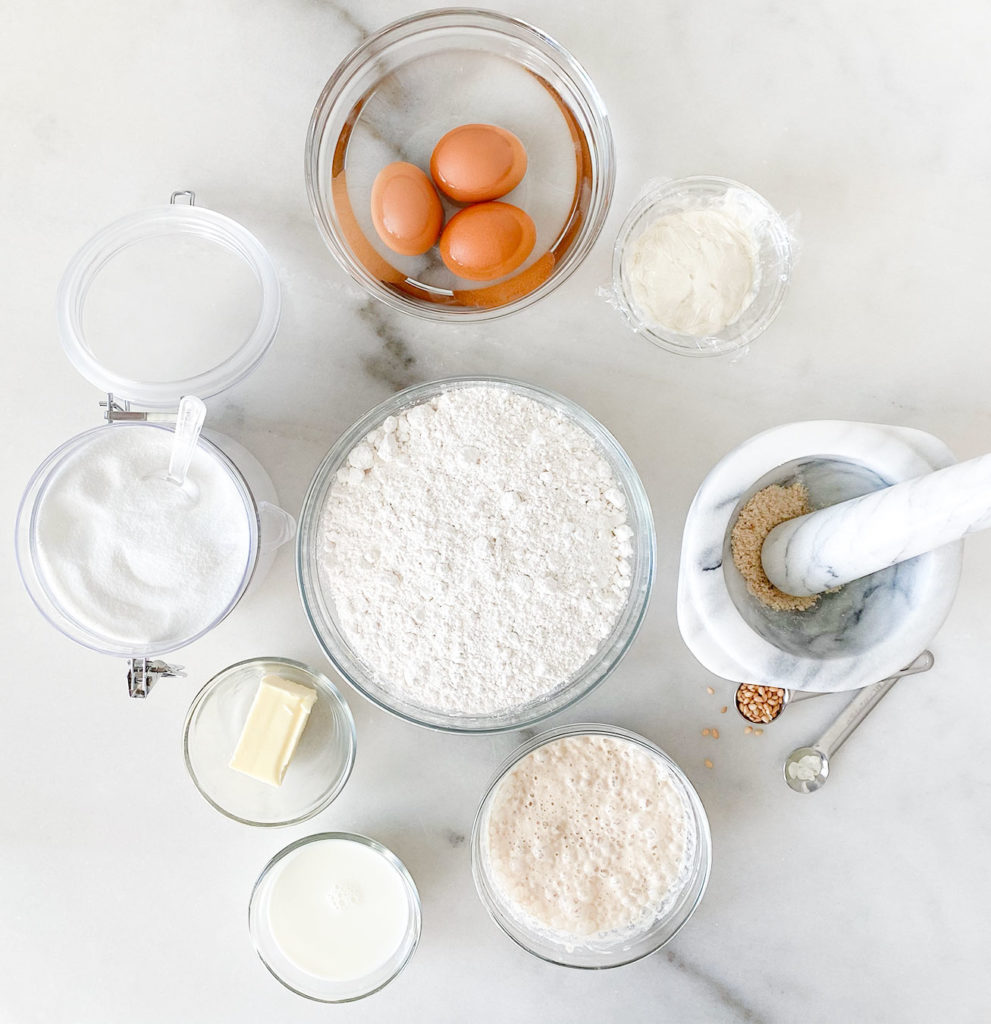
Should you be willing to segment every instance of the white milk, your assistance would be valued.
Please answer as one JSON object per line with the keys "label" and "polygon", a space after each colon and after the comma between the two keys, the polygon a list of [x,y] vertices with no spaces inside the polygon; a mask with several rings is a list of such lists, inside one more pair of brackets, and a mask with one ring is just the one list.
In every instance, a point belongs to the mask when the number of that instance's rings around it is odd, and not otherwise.
{"label": "white milk", "polygon": [[268,922],[272,938],[288,960],[307,973],[333,982],[348,982],[364,978],[384,965],[397,952],[409,927],[410,913],[406,884],[394,866],[377,850],[346,839],[330,839],[306,844],[287,856],[278,868],[268,900]]}
{"label": "white milk", "polygon": [[242,494],[221,462],[199,446],[194,453],[184,488],[165,480],[173,438],[172,432],[149,426],[120,425],[101,428],[54,472],[38,502],[34,531],[35,558],[39,574],[50,596],[66,616],[109,643],[124,645],[176,645],[197,635],[222,617],[241,586],[250,556],[249,513]]}

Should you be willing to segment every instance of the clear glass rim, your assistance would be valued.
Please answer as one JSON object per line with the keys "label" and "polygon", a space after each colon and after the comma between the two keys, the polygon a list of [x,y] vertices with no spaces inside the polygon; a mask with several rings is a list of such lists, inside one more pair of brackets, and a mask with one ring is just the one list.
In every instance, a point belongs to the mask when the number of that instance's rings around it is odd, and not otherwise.
{"label": "clear glass rim", "polygon": [[[322,650],[337,672],[361,695],[387,712],[409,723],[442,732],[481,735],[515,731],[534,725],[570,707],[599,687],[617,668],[632,645],[644,621],[652,593],[656,564],[656,538],[649,500],[639,475],[622,446],[602,424],[583,408],[562,395],[539,386],[504,377],[475,375],[445,378],[416,385],[399,392],[370,410],[337,439],[317,468],[304,496],[296,543],[296,565],[298,589],[306,618]],[[623,626],[624,640],[619,651],[600,666],[603,671],[584,680],[582,686],[572,690],[573,683],[530,705],[531,712],[524,717],[511,711],[499,715],[453,716],[421,709],[436,717],[433,721],[397,707],[364,684],[361,671],[326,638],[310,597],[311,577],[316,578],[307,540],[319,523],[319,516],[335,469],[359,441],[397,407],[407,408],[452,388],[488,385],[506,387],[567,411],[610,454],[613,470],[622,466],[622,485],[630,491],[643,525],[637,533],[644,553],[640,569],[642,597],[637,602],[636,585],[631,581],[630,596],[613,629]],[[581,670],[584,674],[598,657],[594,655]]]}
{"label": "clear glass rim", "polygon": [[[249,899],[248,914],[248,924],[249,932],[256,954],[270,974],[282,985],[295,994],[312,1001],[328,1004],[340,1004],[354,1002],[374,994],[384,988],[403,972],[418,947],[422,930],[422,904],[416,884],[402,860],[391,850],[379,841],[359,833],[343,832],[324,832],[301,838],[289,844],[273,856],[265,866],[254,883]],[[356,843],[367,847],[382,855],[397,872],[403,882],[409,899],[412,917],[413,937],[408,951],[393,973],[377,986],[354,996],[338,999],[323,998],[298,989],[284,979],[264,957],[256,937],[254,910],[258,893],[272,871],[283,859],[300,848],[313,843],[328,840],[338,840]]]}
{"label": "clear glass rim", "polygon": [[243,500],[249,533],[249,548],[247,561],[239,587],[222,613],[212,622],[193,635],[178,640],[140,645],[127,645],[100,637],[92,630],[75,621],[49,593],[42,574],[36,565],[34,535],[40,497],[52,475],[74,449],[82,448],[89,438],[104,430],[149,429],[172,431],[171,427],[161,424],[137,421],[100,425],[73,436],[48,455],[31,477],[19,504],[15,528],[16,560],[20,577],[32,602],[45,619],[62,634],[82,646],[102,654],[125,658],[158,656],[186,647],[207,634],[224,620],[238,604],[250,583],[258,561],[260,534],[260,522],[258,505],[245,479],[236,466],[218,446],[202,435],[196,442],[226,470]]}
{"label": "clear glass rim", "polygon": [[[557,288],[579,267],[598,238],[608,214],[615,183],[615,153],[608,115],[600,95],[583,66],[553,37],[525,21],[492,10],[455,7],[423,11],[388,24],[363,41],[344,58],[325,85],[315,105],[307,133],[304,167],[306,189],[311,209],[319,233],[341,267],[370,294],[393,309],[436,322],[477,322],[500,317],[523,309]],[[366,62],[386,51],[390,44],[409,36],[452,25],[504,33],[527,42],[555,64],[573,85],[573,98],[579,101],[593,137],[584,130],[595,177],[588,213],[576,242],[544,283],[514,301],[490,308],[437,306],[395,294],[372,276],[341,241],[335,227],[325,211],[330,199],[325,198],[321,170],[321,150],[323,135],[332,112],[352,76]]]}
{"label": "clear glass rim", "polygon": [[[198,692],[188,708],[183,728],[183,758],[187,771],[197,790],[209,805],[229,819],[256,828],[282,828],[305,822],[325,810],[342,792],[352,773],[356,758],[357,734],[352,712],[343,695],[326,675],[301,662],[289,658],[260,656],[242,660],[226,667],[209,679]],[[196,712],[212,691],[236,670],[263,663],[270,665],[286,665],[301,671],[312,677],[314,681],[343,713],[347,726],[344,742],[346,747],[346,767],[316,806],[304,813],[285,820],[262,822],[239,816],[216,802],[202,787],[190,759],[189,748],[190,727]]]}
{"label": "clear glass rim", "polygon": [[[527,952],[545,962],[577,970],[606,970],[631,964],[655,953],[673,939],[693,916],[704,896],[711,873],[711,833],[705,809],[694,786],[679,765],[659,746],[641,735],[617,726],[599,723],[577,723],[548,729],[525,742],[505,758],[493,776],[480,802],[473,821],[470,842],[473,879],[478,897],[491,919],[505,935]],[[701,869],[697,892],[691,902],[678,909],[682,918],[670,933],[650,949],[603,964],[581,964],[544,954],[528,945],[518,936],[509,931],[500,919],[487,892],[487,876],[484,869],[481,848],[484,817],[494,793],[507,774],[517,763],[535,750],[555,740],[586,735],[611,737],[633,742],[664,763],[677,779],[685,794],[696,830],[696,870]]]}
{"label": "clear glass rim", "polygon": [[[613,250],[612,270],[613,292],[624,320],[633,331],[663,350],[691,358],[705,358],[724,355],[744,349],[764,333],[779,314],[789,287],[794,260],[794,249],[791,237],[784,220],[774,207],[759,193],[751,187],[735,180],[717,176],[697,175],[660,182],[639,198],[621,225]],[[737,338],[723,339],[713,336],[704,339],[711,344],[699,345],[699,339],[644,324],[626,292],[622,267],[624,250],[635,230],[649,211],[679,193],[738,190],[764,210],[772,228],[771,233],[785,252],[782,274],[771,300],[758,318],[744,334]]]}
{"label": "clear glass rim", "polygon": [[[203,207],[174,204],[154,207],[127,215],[103,228],[89,239],[71,259],[58,286],[56,308],[59,333],[65,354],[80,374],[103,391],[152,409],[173,408],[185,393],[206,399],[234,385],[253,370],[275,339],[281,315],[281,292],[274,264],[259,240],[242,225],[226,216]],[[152,237],[187,233],[203,238],[239,256],[250,268],[260,288],[259,314],[255,326],[239,348],[215,366],[198,374],[172,381],[141,382],[122,375],[100,362],[93,354],[86,339],[82,314],[90,287],[107,262],[130,245]]]}

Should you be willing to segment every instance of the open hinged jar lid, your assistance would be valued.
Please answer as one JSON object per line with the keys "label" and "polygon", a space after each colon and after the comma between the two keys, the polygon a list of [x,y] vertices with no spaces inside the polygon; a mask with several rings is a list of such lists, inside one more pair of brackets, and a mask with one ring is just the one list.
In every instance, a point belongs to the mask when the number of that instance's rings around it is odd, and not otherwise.
{"label": "open hinged jar lid", "polygon": [[178,479],[172,475],[176,446],[172,429],[182,396],[210,397],[238,382],[256,366],[276,335],[282,301],[273,262],[258,240],[235,220],[193,205],[193,192],[176,192],[171,203],[126,216],[93,236],[72,259],[58,288],[57,309],[62,345],[81,375],[106,393],[106,424],[71,437],[43,461],[27,486],[18,514],[15,545],[21,577],[36,607],[61,633],[86,647],[130,660],[129,689],[133,696],[144,696],[156,678],[176,674],[177,668],[157,659],[198,639],[227,617],[251,583],[262,578],[275,549],[295,535],[295,520],[279,507],[271,479],[254,457],[234,440],[212,432],[186,435],[192,451]]}
{"label": "open hinged jar lid", "polygon": [[226,216],[195,205],[193,191],[173,192],[170,204],[139,211],[114,222],[92,237],[71,260],[58,289],[57,312],[61,342],[71,362],[87,380],[117,399],[153,410],[174,410],[182,394],[208,398],[240,381],[257,365],[275,337],[281,312],[281,295],[276,271],[269,255],[253,233]]}

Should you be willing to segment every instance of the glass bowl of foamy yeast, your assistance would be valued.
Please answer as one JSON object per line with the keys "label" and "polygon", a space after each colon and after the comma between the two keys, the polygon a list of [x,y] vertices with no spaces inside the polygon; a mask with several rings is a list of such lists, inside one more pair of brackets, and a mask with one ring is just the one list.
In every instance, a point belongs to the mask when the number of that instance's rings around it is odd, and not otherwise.
{"label": "glass bowl of foamy yeast", "polygon": [[593,969],[621,966],[647,956],[668,942],[689,919],[702,899],[711,869],[711,840],[706,814],[694,788],[679,767],[659,747],[632,732],[606,725],[575,725],[547,731],[518,749],[501,768],[479,806],[471,837],[472,865],[476,888],[491,917],[507,935],[535,956],[563,966]]}
{"label": "glass bowl of foamy yeast", "polygon": [[[309,201],[319,231],[340,265],[373,296],[396,309],[424,318],[462,322],[497,317],[529,305],[555,289],[580,265],[597,238],[607,215],[615,180],[613,144],[605,108],[587,73],[567,50],[541,30],[496,12],[458,8],[426,11],[396,22],[373,34],[341,62],[316,102],[306,142],[305,169]],[[518,173],[506,180],[511,189],[456,189],[432,161],[443,138],[447,152],[465,156],[465,163],[497,161],[498,142],[511,139]],[[397,168],[404,172],[395,190],[383,185]],[[382,223],[392,223],[398,235],[380,234]]]}
{"label": "glass bowl of foamy yeast", "polygon": [[420,725],[458,732],[490,732],[518,729],[571,705],[605,679],[627,652],[643,620],[652,586],[655,558],[653,520],[642,482],[615,438],[586,411],[566,398],[535,386],[499,378],[467,377],[435,381],[402,391],[365,415],[335,443],[317,471],[304,500],[297,548],[299,583],[304,607],[317,638],[335,668],[360,692],[385,709]]}
{"label": "glass bowl of foamy yeast", "polygon": [[277,547],[294,536],[294,519],[280,508],[271,479],[255,458],[235,440],[207,430],[198,437],[183,484],[168,479],[177,409],[182,395],[205,399],[236,383],[255,367],[273,340],[279,320],[280,294],[275,268],[260,242],[246,228],[219,213],[194,205],[192,193],[181,193],[165,204],[124,217],[90,239],[70,262],[57,293],[58,326],[65,353],[84,378],[103,392],[106,423],[70,438],[44,460],[28,484],[18,515],[16,541],[19,570],[30,596],[45,617],[68,638],[95,650],[131,660],[129,683],[132,694],[143,697],[155,680],[175,672],[160,656],[187,645],[213,628],[236,606],[250,584],[260,582]]}
{"label": "glass bowl of foamy yeast", "polygon": [[396,855],[376,840],[352,833],[334,832],[309,836],[286,847],[269,862],[256,882],[249,904],[249,930],[258,955],[273,976],[297,994],[319,1001],[338,1003],[354,1001],[380,990],[399,975],[414,953],[421,933],[421,910],[419,896],[411,875]]}

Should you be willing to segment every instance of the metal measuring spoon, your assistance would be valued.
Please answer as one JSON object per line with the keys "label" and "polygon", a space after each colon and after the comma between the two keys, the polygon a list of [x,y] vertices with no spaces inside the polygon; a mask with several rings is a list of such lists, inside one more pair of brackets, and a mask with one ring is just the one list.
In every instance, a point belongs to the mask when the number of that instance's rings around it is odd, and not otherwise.
{"label": "metal measuring spoon", "polygon": [[818,740],[811,745],[797,748],[790,753],[784,763],[784,778],[789,787],[800,793],[811,793],[821,788],[829,776],[829,758],[835,755],[843,744],[898,680],[905,676],[928,671],[934,665],[934,655],[927,649],[907,667],[897,674],[861,689]]}
{"label": "metal measuring spoon", "polygon": [[769,722],[762,719],[750,718],[741,708],[741,691],[743,687],[750,684],[740,683],[734,694],[734,706],[739,716],[751,725],[763,727],[778,720],[790,704],[825,695],[819,692],[802,691],[769,685],[765,688],[781,690],[782,694],[782,702]]}

